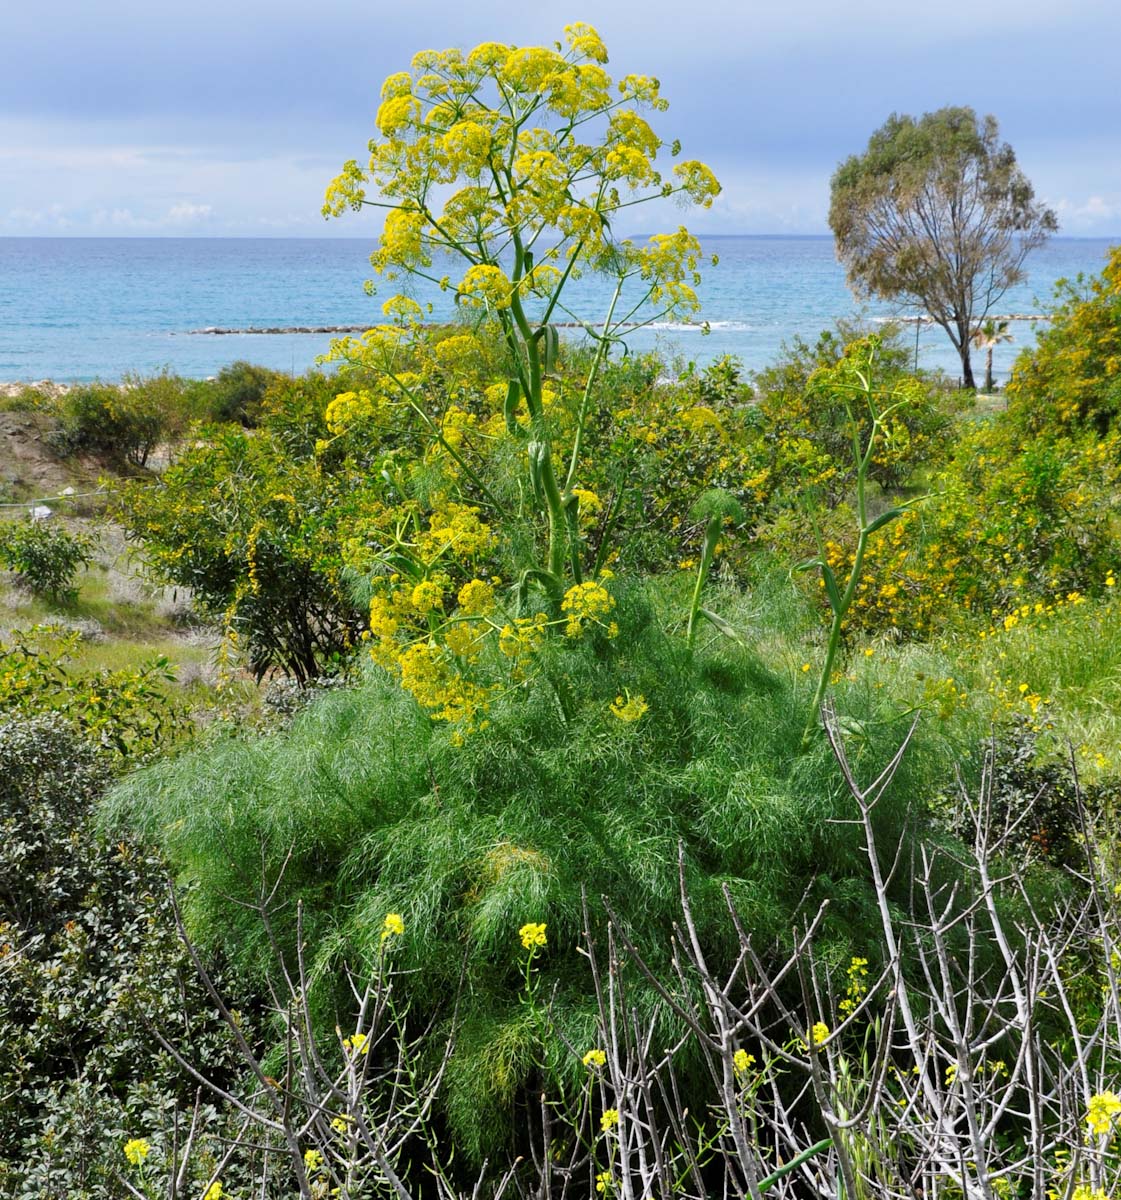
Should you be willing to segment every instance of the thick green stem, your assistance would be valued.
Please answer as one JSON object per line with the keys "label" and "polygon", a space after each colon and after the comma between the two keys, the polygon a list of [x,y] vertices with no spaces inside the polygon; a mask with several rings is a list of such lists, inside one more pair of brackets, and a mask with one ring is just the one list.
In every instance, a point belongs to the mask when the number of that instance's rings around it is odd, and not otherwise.
{"label": "thick green stem", "polygon": [[542,397],[543,380],[540,350],[537,339],[524,312],[517,286],[522,278],[525,261],[525,252],[520,238],[515,234],[515,265],[510,309],[525,347],[529,366],[529,386],[526,397],[530,418],[531,435],[539,446],[537,471],[548,509],[548,571],[559,578],[563,576],[568,528],[560,489],[554,472],[550,442],[544,416]]}
{"label": "thick green stem", "polygon": [[771,1174],[759,1182],[758,1189],[761,1193],[765,1193],[773,1184],[786,1175],[800,1167],[807,1161],[832,1145],[832,1140],[826,1137],[799,1154],[789,1162],[784,1164]]}
{"label": "thick green stem", "polygon": [[687,643],[691,653],[694,646],[702,593],[709,573],[722,526],[722,519],[718,516],[713,516],[708,521],[704,538],[701,558],[694,587],[687,627]]}
{"label": "thick green stem", "polygon": [[[862,573],[863,564],[870,535],[867,518],[867,477],[880,427],[879,418],[873,419],[866,448],[861,448],[858,422],[850,409],[849,416],[852,427],[854,458],[857,468],[856,488],[858,536],[853,560],[844,591],[837,602],[830,600],[833,613],[826,651],[826,656],[818,682],[802,742],[803,750],[808,746],[812,732],[816,726],[828,687],[831,681],[836,657],[841,644],[844,620],[854,599]],[[823,550],[821,556],[823,573],[827,568]],[[871,393],[870,384],[864,380],[869,397]]]}
{"label": "thick green stem", "polygon": [[608,343],[607,337],[616,307],[620,298],[623,282],[621,278],[617,285],[601,330],[601,335],[581,400],[581,408],[570,457],[569,467],[565,483],[565,491],[570,490],[575,480],[591,398],[593,387],[606,354]]}

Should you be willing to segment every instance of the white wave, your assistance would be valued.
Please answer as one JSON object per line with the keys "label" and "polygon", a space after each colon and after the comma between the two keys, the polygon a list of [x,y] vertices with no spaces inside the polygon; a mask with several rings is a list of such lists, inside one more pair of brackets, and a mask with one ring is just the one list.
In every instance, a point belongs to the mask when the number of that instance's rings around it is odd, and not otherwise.
{"label": "white wave", "polygon": [[728,321],[712,320],[707,322],[653,322],[644,327],[655,331],[664,332],[676,332],[703,333],[706,323],[709,330],[723,332],[728,331],[739,332],[753,330],[753,326],[745,322],[732,320]]}

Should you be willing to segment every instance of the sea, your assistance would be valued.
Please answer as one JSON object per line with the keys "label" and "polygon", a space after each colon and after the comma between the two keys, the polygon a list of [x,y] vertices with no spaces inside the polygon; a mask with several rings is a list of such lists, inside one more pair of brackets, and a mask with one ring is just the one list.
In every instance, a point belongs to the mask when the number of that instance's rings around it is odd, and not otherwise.
{"label": "sea", "polygon": [[[166,369],[186,377],[210,377],[231,362],[242,360],[293,372],[308,370],[330,348],[331,334],[242,332],[219,334],[200,331],[364,325],[381,322],[381,303],[395,288],[384,284],[373,298],[364,291],[372,245],[368,239],[0,238],[0,381],[117,381],[129,373],[148,374]],[[679,366],[735,355],[746,372],[762,369],[795,337],[811,339],[840,320],[880,321],[911,312],[882,302],[857,304],[847,287],[829,237],[725,236],[702,239],[706,260],[699,295],[703,306],[695,322],[656,320],[632,331],[626,340],[634,351],[657,349]],[[1111,240],[1056,237],[1028,257],[1026,281],[1008,292],[996,307],[1001,314],[1047,312],[1058,280],[1099,273],[1105,264]],[[558,320],[601,321],[611,295],[605,279],[590,275],[573,282],[565,294],[569,309]],[[921,366],[959,375],[959,360],[942,330],[913,324],[906,333]],[[995,348],[994,373],[1003,380],[1019,348],[1034,343],[1036,324],[1013,322],[1013,343]],[[413,292],[439,322],[456,316],[452,297],[434,286]],[[645,323],[653,314],[639,309],[632,319]],[[627,313],[634,296],[628,293],[617,314]]]}

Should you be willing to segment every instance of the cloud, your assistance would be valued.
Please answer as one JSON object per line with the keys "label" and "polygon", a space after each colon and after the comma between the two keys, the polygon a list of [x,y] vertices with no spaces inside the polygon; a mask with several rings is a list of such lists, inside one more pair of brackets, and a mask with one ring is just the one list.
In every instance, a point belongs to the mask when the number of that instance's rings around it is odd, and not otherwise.
{"label": "cloud", "polygon": [[1100,235],[1111,236],[1121,225],[1121,193],[1107,195],[1094,193],[1079,199],[1065,197],[1053,202],[1052,206],[1058,215],[1061,231],[1066,234],[1087,236]]}
{"label": "cloud", "polygon": [[[346,158],[359,157],[372,131],[379,82],[424,45],[470,45],[493,38],[525,45],[553,40],[573,14],[571,0],[541,0],[514,10],[501,0],[432,0],[421,23],[415,8],[350,0],[320,0],[312,13],[302,0],[196,0],[190,5],[154,5],[148,0],[56,0],[51,23],[33,6],[11,5],[9,37],[20,49],[0,74],[0,228],[5,232],[361,236],[381,222],[363,217],[325,224],[318,215],[325,185]],[[684,13],[678,0],[597,0],[593,17],[612,52],[611,71],[657,73],[672,107],[655,121],[657,131],[713,166],[726,191],[709,213],[688,215],[697,231],[824,233],[830,173],[893,111],[922,112],[955,102],[995,114],[1039,195],[1067,197],[1058,207],[1066,234],[1115,234],[1121,229],[1121,94],[1116,87],[1112,48],[1121,40],[1121,9],[1116,0],[989,0],[952,0],[926,7],[876,0],[838,6],[834,0],[790,0],[778,6],[707,0]]]}
{"label": "cloud", "polygon": [[8,210],[0,219],[0,223],[16,231],[26,228],[36,232],[48,230],[52,232],[67,230],[73,227],[74,222],[63,205],[56,203],[41,208],[17,207]]}
{"label": "cloud", "polygon": [[175,224],[192,223],[209,219],[213,212],[212,206],[208,204],[179,203],[171,207],[165,217],[165,223]]}

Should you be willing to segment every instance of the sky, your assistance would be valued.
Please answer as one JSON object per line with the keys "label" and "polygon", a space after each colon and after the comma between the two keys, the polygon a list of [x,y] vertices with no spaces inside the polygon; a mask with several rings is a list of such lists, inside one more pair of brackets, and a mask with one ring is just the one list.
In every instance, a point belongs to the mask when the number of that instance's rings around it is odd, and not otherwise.
{"label": "sky", "polygon": [[520,45],[553,43],[571,20],[593,23],[609,47],[611,72],[656,75],[672,107],[657,117],[656,130],[714,168],[725,189],[708,213],[689,214],[691,230],[727,234],[825,234],[830,174],[894,111],[917,114],[954,103],[995,115],[1039,197],[1056,209],[1063,235],[1121,236],[1121,94],[1114,61],[1121,38],[1121,2],[1111,0],[941,0],[919,4],[902,0],[593,0],[529,0],[519,5],[488,0],[158,0],[0,0],[6,52],[0,78],[0,236],[366,236],[381,224],[373,212],[325,222],[319,212],[326,184],[347,158],[361,158],[372,135],[381,79],[406,67],[415,51],[495,40]]}

